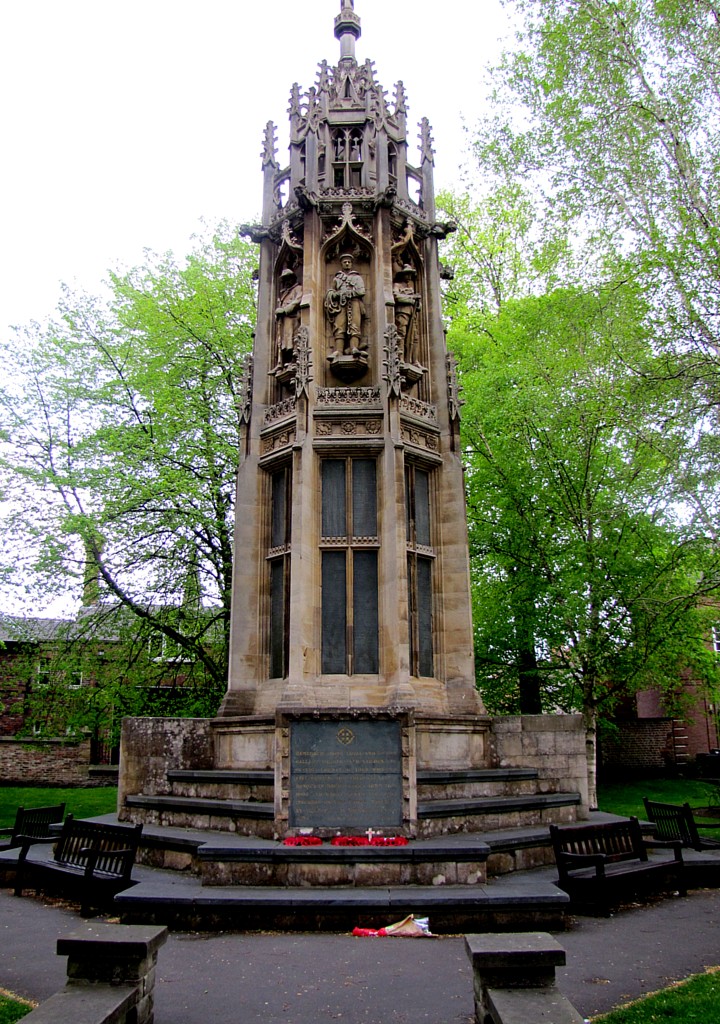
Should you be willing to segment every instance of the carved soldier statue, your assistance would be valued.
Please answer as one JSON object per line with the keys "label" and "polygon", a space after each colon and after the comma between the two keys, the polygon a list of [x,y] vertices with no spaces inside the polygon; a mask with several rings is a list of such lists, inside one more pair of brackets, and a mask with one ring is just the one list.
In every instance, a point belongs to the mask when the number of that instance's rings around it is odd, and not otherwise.
{"label": "carved soldier statue", "polygon": [[395,306],[395,325],[397,330],[404,361],[409,364],[417,364],[417,322],[420,305],[420,296],[415,290],[414,279],[416,275],[415,269],[407,263],[396,275],[393,287]]}
{"label": "carved soldier statue", "polygon": [[280,275],[278,303],[275,311],[276,323],[276,339],[277,359],[276,372],[292,359],[294,354],[294,338],[299,325],[299,313],[303,290],[294,271],[289,268],[285,268]]}
{"label": "carved soldier statue", "polygon": [[332,326],[334,341],[334,349],[329,358],[333,358],[339,354],[359,354],[367,349],[367,340],[363,338],[363,321],[365,314],[363,299],[365,292],[365,284],[363,278],[353,267],[354,262],[352,254],[344,254],[341,258],[341,269],[335,274],[332,284],[325,297],[325,309]]}

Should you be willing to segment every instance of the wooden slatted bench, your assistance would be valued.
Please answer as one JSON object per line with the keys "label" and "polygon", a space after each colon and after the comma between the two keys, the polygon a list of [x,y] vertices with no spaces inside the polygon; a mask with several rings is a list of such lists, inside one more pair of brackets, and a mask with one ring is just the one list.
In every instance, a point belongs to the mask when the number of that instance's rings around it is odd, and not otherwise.
{"label": "wooden slatted bench", "polygon": [[16,812],[15,823],[11,829],[0,829],[0,836],[8,836],[8,839],[0,840],[0,850],[20,848],[25,840],[36,842],[47,841],[51,840],[50,826],[62,821],[65,810],[65,802],[57,805],[31,808],[19,807]]}
{"label": "wooden slatted bench", "polygon": [[89,916],[90,908],[105,906],[115,894],[133,885],[131,874],[142,831],[142,825],[129,826],[74,819],[70,813],[64,822],[51,858],[35,856],[31,844],[23,844],[18,859],[15,895],[21,895],[24,888],[57,889],[80,900],[82,916]]}
{"label": "wooden slatted bench", "polygon": [[667,804],[643,798],[648,820],[653,823],[655,834],[660,840],[675,840],[681,842],[684,847],[689,847],[698,851],[706,849],[720,849],[720,840],[704,837],[699,834],[699,828],[720,828],[720,820],[712,824],[697,823],[691,807],[687,802],[681,805]]}
{"label": "wooden slatted bench", "polygon": [[[675,841],[664,841],[644,838],[637,817],[621,821],[577,826],[550,826],[550,834],[559,875],[558,886],[570,895],[572,903],[598,906],[606,913],[612,904],[626,898],[650,891],[679,891],[684,895],[686,890],[683,872],[682,843]],[[649,856],[650,849],[661,849],[665,854]]]}

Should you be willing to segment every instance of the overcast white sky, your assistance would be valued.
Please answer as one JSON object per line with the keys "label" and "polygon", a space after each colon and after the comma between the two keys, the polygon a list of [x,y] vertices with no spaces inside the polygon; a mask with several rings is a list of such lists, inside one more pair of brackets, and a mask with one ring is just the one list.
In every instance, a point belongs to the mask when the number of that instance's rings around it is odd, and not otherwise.
{"label": "overcast white sky", "polygon": [[[259,211],[262,185],[259,155],[264,125],[270,118],[279,126],[280,160],[286,158],[288,90],[295,80],[304,90],[314,82],[318,61],[338,62],[339,44],[333,37],[333,19],[340,9],[340,0],[272,0],[266,3],[229,0],[4,0],[0,12],[0,129],[2,141],[0,331],[49,315],[58,303],[61,281],[95,291],[108,267],[138,263],[145,248],[184,254],[201,219],[253,220]],[[462,117],[472,123],[481,109],[487,90],[483,69],[499,54],[498,37],[509,35],[509,25],[499,0],[355,0],[355,10],[362,20],[362,36],[357,45],[357,60],[374,59],[378,78],[392,98],[395,80],[404,80],[409,100],[411,126],[426,115],[434,128],[437,185],[457,182],[464,144]]]}

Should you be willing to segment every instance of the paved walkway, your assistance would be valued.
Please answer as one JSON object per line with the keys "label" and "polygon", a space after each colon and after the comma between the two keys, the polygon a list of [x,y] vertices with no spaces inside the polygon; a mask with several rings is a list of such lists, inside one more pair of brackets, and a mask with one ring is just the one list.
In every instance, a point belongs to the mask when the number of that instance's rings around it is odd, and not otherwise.
{"label": "paved walkway", "polygon": [[[252,1024],[321,1024],[330,1020],[348,1024],[468,1024],[473,1016],[471,975],[461,936],[431,940],[357,939],[343,935],[311,934],[177,934],[172,934],[159,954],[155,1024]],[[559,986],[572,1003],[588,1017],[720,962],[720,891],[712,889],[621,912],[609,919],[577,918],[574,929],[557,936],[568,952],[568,967],[558,972]],[[7,890],[0,890],[0,986],[41,1001],[64,985],[66,960],[54,954],[57,937],[82,928],[82,919],[74,912],[28,897],[17,899]]]}

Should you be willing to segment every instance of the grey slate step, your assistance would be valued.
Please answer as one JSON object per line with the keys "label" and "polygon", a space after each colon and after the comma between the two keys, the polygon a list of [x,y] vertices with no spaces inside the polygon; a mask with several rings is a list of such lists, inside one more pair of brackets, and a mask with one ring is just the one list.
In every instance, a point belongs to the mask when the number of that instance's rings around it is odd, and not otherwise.
{"label": "grey slate step", "polygon": [[490,815],[513,812],[539,810],[551,808],[577,805],[581,804],[580,793],[562,793],[503,797],[484,797],[429,801],[418,803],[418,818],[441,818],[465,815]]}
{"label": "grey slate step", "polygon": [[274,785],[274,772],[270,770],[216,770],[171,770],[166,773],[169,782],[192,782],[218,784]]}
{"label": "grey slate step", "polygon": [[126,806],[162,811],[175,811],[212,817],[233,817],[260,820],[272,820],[274,816],[274,805],[268,802],[215,799],[198,797],[158,796],[130,795],[125,798]]}
{"label": "grey slate step", "polygon": [[[440,818],[473,815],[490,815],[520,811],[542,810],[547,808],[577,805],[581,803],[580,795],[575,793],[499,797],[484,797],[429,801],[418,803],[418,818]],[[126,806],[161,811],[171,811],[215,817],[233,817],[260,820],[273,820],[274,808],[271,802],[231,800],[197,797],[130,795],[125,798]]]}
{"label": "grey slate step", "polygon": [[536,769],[522,768],[505,768],[501,769],[434,770],[417,771],[417,785],[440,785],[484,781],[496,783],[501,782],[532,781],[538,779],[538,773]]}
{"label": "grey slate step", "polygon": [[244,930],[277,927],[287,931],[317,929],[347,931],[357,924],[376,928],[412,913],[429,917],[432,931],[444,932],[524,929],[528,927],[556,930],[565,928],[570,900],[544,873],[531,879],[527,875],[493,881],[486,885],[453,885],[364,888],[299,888],[288,887],[202,886],[196,877],[138,867],[139,883],[116,897],[115,906],[123,922],[165,924],[177,930],[217,928]]}
{"label": "grey slate step", "polygon": [[343,847],[325,843],[321,846],[297,847],[275,843],[252,846],[237,847],[229,849],[220,840],[215,844],[209,843],[199,848],[197,854],[199,861],[279,864],[286,863],[342,864],[365,863],[432,863],[450,860],[457,863],[469,863],[484,862],[490,853],[490,846],[476,837],[475,841],[462,844],[451,844],[441,840],[413,841],[404,846],[373,847],[369,846]]}

